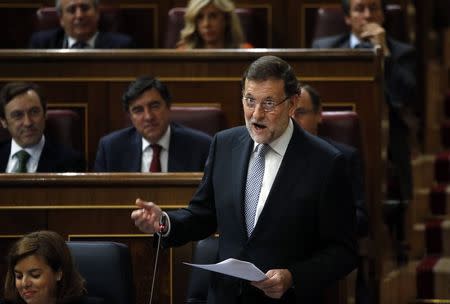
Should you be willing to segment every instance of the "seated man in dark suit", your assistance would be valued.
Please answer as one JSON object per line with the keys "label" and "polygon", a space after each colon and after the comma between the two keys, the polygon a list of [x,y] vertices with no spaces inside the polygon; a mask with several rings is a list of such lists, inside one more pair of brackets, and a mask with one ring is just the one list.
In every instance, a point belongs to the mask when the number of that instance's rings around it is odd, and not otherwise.
{"label": "seated man in dark suit", "polygon": [[374,46],[379,46],[383,49],[385,77],[384,82],[385,86],[384,91],[385,99],[389,108],[389,134],[388,155],[390,163],[393,184],[399,184],[399,197],[387,197],[397,204],[391,206],[396,217],[393,221],[393,225],[389,224],[389,229],[395,231],[398,250],[399,263],[404,257],[404,224],[405,207],[412,198],[413,190],[411,167],[411,147],[410,143],[412,130],[416,128],[417,119],[413,113],[413,108],[416,95],[416,61],[414,47],[394,39],[388,35],[382,25],[384,21],[384,2],[380,0],[341,0],[346,22],[351,27],[351,32],[335,36],[322,38],[313,42],[313,48],[370,48]]}
{"label": "seated man in dark suit", "polygon": [[[322,138],[339,150],[344,156],[347,161],[347,174],[350,180],[356,213],[356,221],[357,227],[356,231],[359,238],[363,238],[368,236],[369,228],[368,212],[364,200],[364,192],[363,173],[360,156],[358,150],[351,146],[331,140],[332,139]],[[297,123],[305,130],[314,135],[318,135],[318,126],[322,120],[322,108],[320,96],[315,89],[308,85],[303,85],[300,96],[292,116]],[[360,263],[357,276],[356,293],[356,303],[361,304],[368,303],[369,298],[363,272],[361,268],[362,264]]]}
{"label": "seated man in dark suit", "polygon": [[29,48],[41,49],[76,48],[94,48],[98,49],[119,48],[134,48],[134,43],[130,37],[123,34],[98,31],[98,25],[100,17],[99,6],[99,0],[56,0],[55,4],[59,17],[61,27],[56,29],[41,31],[33,34],[30,40]]}
{"label": "seated man in dark suit", "polygon": [[183,126],[175,123],[170,123],[170,112],[171,98],[168,88],[156,78],[144,76],[131,83],[122,97],[124,110],[128,113],[133,126],[128,128],[116,131],[102,138],[99,144],[94,167],[94,171],[101,172],[198,172],[203,171],[208,154],[211,139],[209,135]]}
{"label": "seated man in dark suit", "polygon": [[12,137],[11,139],[0,144],[0,172],[14,173],[37,172],[79,172],[84,171],[85,167],[84,160],[80,154],[68,148],[51,141],[43,135],[45,127],[46,109],[46,102],[36,84],[19,82],[6,84],[0,92],[0,120],[3,127],[7,128]]}

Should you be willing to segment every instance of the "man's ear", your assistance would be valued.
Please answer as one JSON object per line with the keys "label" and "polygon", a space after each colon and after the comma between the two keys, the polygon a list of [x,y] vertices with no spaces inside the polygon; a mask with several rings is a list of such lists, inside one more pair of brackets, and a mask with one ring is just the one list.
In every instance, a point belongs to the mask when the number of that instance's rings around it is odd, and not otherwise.
{"label": "man's ear", "polygon": [[56,275],[56,281],[61,281],[63,275],[62,270],[59,270]]}
{"label": "man's ear", "polygon": [[322,114],[323,110],[321,105],[318,112],[319,115],[318,122],[319,123],[323,122],[322,121]]}
{"label": "man's ear", "polygon": [[6,129],[7,128],[7,124],[5,119],[1,118],[0,119],[0,120],[2,127]]}

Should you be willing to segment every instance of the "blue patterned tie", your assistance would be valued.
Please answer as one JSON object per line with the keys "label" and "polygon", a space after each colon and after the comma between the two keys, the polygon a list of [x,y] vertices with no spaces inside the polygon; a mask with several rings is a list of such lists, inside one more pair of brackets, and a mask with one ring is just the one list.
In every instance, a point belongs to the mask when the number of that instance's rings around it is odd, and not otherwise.
{"label": "blue patterned tie", "polygon": [[249,166],[246,185],[245,194],[245,216],[248,236],[250,236],[253,230],[257,206],[261,189],[265,166],[265,153],[269,150],[270,146],[266,144],[259,144],[256,149],[256,154],[254,158],[250,160]]}

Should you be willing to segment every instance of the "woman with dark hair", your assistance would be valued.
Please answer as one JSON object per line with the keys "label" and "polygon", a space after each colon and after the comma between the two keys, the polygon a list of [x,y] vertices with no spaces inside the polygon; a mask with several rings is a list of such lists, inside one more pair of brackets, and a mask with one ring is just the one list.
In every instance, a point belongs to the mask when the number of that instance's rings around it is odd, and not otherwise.
{"label": "woman with dark hair", "polygon": [[101,299],[95,298],[90,298],[86,297],[85,281],[74,266],[70,252],[63,238],[55,232],[49,231],[38,231],[26,235],[13,244],[7,257],[7,272],[5,280],[4,293],[4,297],[5,303],[18,304],[28,303],[31,304],[57,304],[61,303],[70,304],[91,304],[104,303]]}

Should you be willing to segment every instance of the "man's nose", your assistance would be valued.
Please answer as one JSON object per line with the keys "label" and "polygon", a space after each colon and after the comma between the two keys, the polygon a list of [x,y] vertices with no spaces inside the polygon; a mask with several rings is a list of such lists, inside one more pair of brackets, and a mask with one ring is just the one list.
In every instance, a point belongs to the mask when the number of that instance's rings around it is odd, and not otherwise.
{"label": "man's nose", "polygon": [[264,109],[261,104],[262,103],[257,103],[255,106],[253,113],[253,117],[255,118],[259,118],[264,117],[265,113]]}
{"label": "man's nose", "polygon": [[365,7],[363,13],[364,18],[368,19],[372,18],[373,13],[372,12],[371,8],[369,7]]}
{"label": "man's nose", "polygon": [[82,8],[81,7],[77,7],[75,10],[75,17],[79,18],[83,16],[84,14],[84,12]]}
{"label": "man's nose", "polygon": [[25,113],[23,122],[24,124],[24,125],[28,126],[33,124],[33,121],[31,117],[28,113]]}

